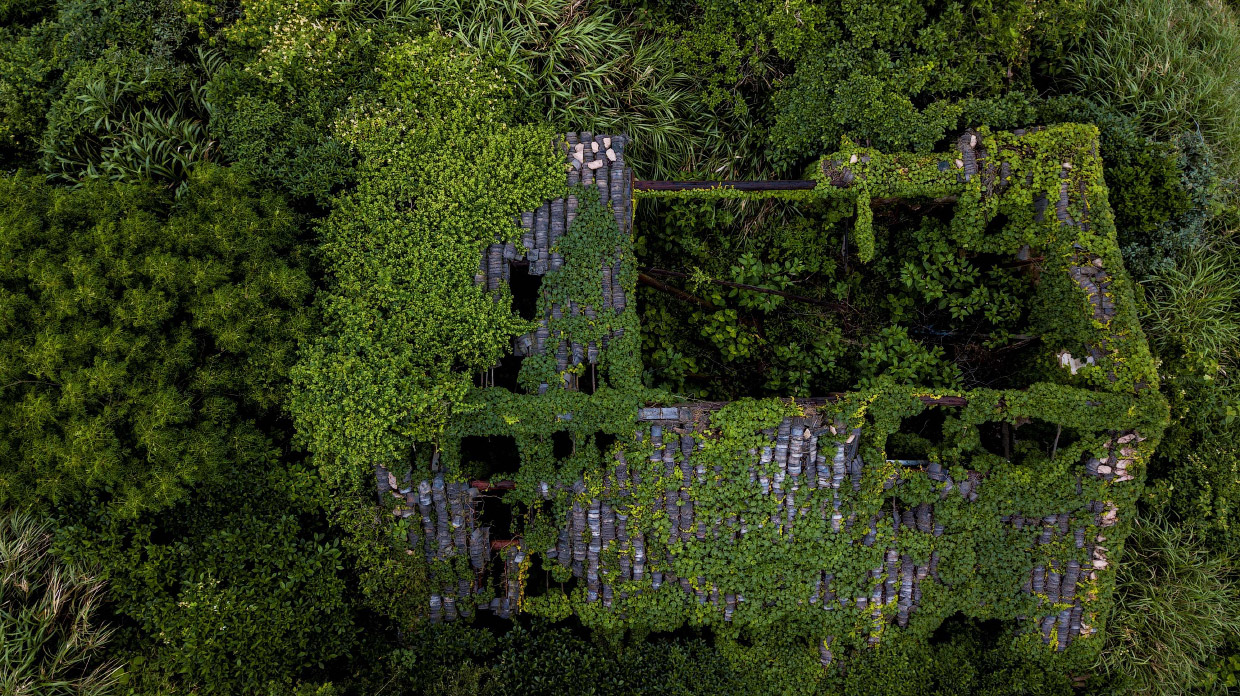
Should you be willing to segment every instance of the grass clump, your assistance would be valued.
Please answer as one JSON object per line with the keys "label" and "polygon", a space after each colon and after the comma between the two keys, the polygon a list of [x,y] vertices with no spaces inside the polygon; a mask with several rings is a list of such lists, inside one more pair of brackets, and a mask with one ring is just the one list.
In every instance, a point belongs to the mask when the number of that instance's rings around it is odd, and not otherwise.
{"label": "grass clump", "polygon": [[1234,554],[1212,553],[1194,527],[1157,516],[1137,522],[1125,548],[1123,562],[1118,567],[1114,610],[1107,629],[1107,644],[1097,665],[1114,685],[1116,679],[1124,682],[1127,693],[1157,696],[1189,693],[1212,682],[1211,662],[1229,638],[1240,636],[1240,590],[1233,574]]}
{"label": "grass clump", "polygon": [[1068,57],[1067,64],[1075,91],[1092,95],[1096,100],[1138,116],[1149,134],[1165,139],[1199,128],[1222,157],[1221,167],[1230,177],[1240,173],[1240,22],[1235,9],[1222,0],[1124,0],[1114,3],[1095,2],[1093,28],[1083,46]]}
{"label": "grass clump", "polygon": [[1215,370],[1222,369],[1234,359],[1235,346],[1240,340],[1240,315],[1236,314],[1237,302],[1240,298],[1240,282],[1232,255],[1225,252],[1219,253],[1195,252],[1177,266],[1164,270],[1147,282],[1147,313],[1145,317],[1151,338],[1162,354],[1180,354],[1201,361]]}
{"label": "grass clump", "polygon": [[15,513],[0,518],[0,684],[0,693],[16,696],[61,696],[102,696],[116,692],[121,674],[120,666],[101,657],[103,649],[113,631],[101,625],[97,618],[104,591],[104,583],[85,571],[63,565],[49,553],[53,533],[49,526],[25,514]]}

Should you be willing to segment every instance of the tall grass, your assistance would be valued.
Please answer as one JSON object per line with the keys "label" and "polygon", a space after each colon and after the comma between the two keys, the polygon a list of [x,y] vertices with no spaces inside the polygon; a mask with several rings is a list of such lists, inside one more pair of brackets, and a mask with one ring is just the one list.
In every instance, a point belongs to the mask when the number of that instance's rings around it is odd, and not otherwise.
{"label": "tall grass", "polygon": [[19,696],[103,696],[117,692],[120,667],[102,658],[101,650],[112,631],[100,627],[96,616],[103,590],[103,583],[83,572],[62,565],[48,552],[52,535],[47,526],[22,513],[0,517],[0,694]]}
{"label": "tall grass", "polygon": [[1131,693],[1155,696],[1210,692],[1211,672],[1227,639],[1240,635],[1240,590],[1235,579],[1235,556],[1209,552],[1191,524],[1174,524],[1162,518],[1139,521],[1125,547],[1122,563],[1118,566],[1114,608],[1107,629],[1107,639],[1098,665],[1106,674],[1131,682]]}
{"label": "tall grass", "polygon": [[1069,56],[1068,67],[1075,90],[1139,117],[1148,134],[1166,139],[1199,126],[1208,141],[1218,150],[1225,173],[1234,178],[1240,171],[1240,16],[1223,0],[1093,0],[1095,16],[1088,39]]}
{"label": "tall grass", "polygon": [[628,15],[594,0],[407,0],[434,24],[478,50],[494,56],[516,79],[525,96],[559,128],[600,133],[626,133],[634,139],[629,158],[642,176],[670,177],[679,171],[728,169],[734,158],[734,143],[724,136],[717,118],[698,101],[689,78],[676,69],[670,42],[634,25]]}
{"label": "tall grass", "polygon": [[1162,355],[1188,355],[1224,369],[1236,359],[1235,350],[1240,341],[1240,277],[1229,249],[1215,251],[1203,250],[1190,255],[1177,266],[1162,272],[1145,282],[1147,314],[1144,318],[1152,342]]}

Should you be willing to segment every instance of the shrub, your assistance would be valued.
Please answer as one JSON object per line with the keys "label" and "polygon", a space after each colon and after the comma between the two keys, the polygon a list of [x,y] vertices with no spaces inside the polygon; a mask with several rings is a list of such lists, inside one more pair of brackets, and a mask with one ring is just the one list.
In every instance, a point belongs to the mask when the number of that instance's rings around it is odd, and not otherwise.
{"label": "shrub", "polygon": [[1125,548],[1123,562],[1118,565],[1114,608],[1106,629],[1106,644],[1097,667],[1105,672],[1107,680],[1129,680],[1129,693],[1158,695],[1187,693],[1209,681],[1209,670],[1224,642],[1240,633],[1235,617],[1240,615],[1240,590],[1234,577],[1234,554],[1211,554],[1203,544],[1202,537],[1191,523],[1178,525],[1158,516],[1136,522]]}
{"label": "shrub", "polygon": [[[212,129],[219,134],[222,152],[254,180],[269,183],[297,198],[311,198],[325,207],[331,195],[353,180],[353,152],[334,134],[332,125],[351,97],[372,86],[378,39],[369,31],[351,32],[345,22],[308,11],[299,14],[269,3],[246,3],[247,17],[223,30],[231,51],[239,57],[219,71],[206,86],[207,100],[214,106]],[[252,43],[260,33],[268,41],[257,51]],[[266,11],[275,12],[267,25],[259,23]]]}
{"label": "shrub", "polygon": [[[983,123],[997,128],[1025,125],[1030,116],[1029,97],[1019,91],[1029,86],[1034,65],[1055,55],[1056,46],[1083,29],[1084,12],[1081,0],[1063,0],[1049,3],[1001,2],[966,2],[939,7],[915,1],[892,3],[847,2],[835,5],[800,3],[793,13],[785,2],[745,3],[711,2],[698,33],[707,30],[744,33],[756,54],[772,53],[795,66],[770,99],[773,116],[769,142],[775,161],[785,166],[836,149],[842,135],[884,150],[927,150],[965,124]],[[780,62],[770,61],[772,69],[758,71],[779,75]]]}
{"label": "shrub", "polygon": [[1198,131],[1181,133],[1166,141],[1153,140],[1143,132],[1136,117],[1121,113],[1114,105],[1100,104],[1078,95],[1064,95],[1045,100],[1038,106],[1038,120],[1042,122],[1092,122],[1100,129],[1100,146],[1109,201],[1115,215],[1117,237],[1123,253],[1125,266],[1134,277],[1142,279],[1172,267],[1185,257],[1217,241],[1223,226],[1215,217],[1226,208],[1226,188],[1219,179],[1214,155]]}
{"label": "shrub", "polygon": [[1167,139],[1200,128],[1208,142],[1220,150],[1222,169],[1232,177],[1240,173],[1240,24],[1235,11],[1222,0],[1125,0],[1115,3],[1093,2],[1094,19],[1086,41],[1070,54],[1067,63],[1073,89],[1139,117],[1147,133]]}
{"label": "shrub", "polygon": [[53,534],[50,526],[23,513],[10,513],[0,518],[0,646],[0,692],[13,695],[66,696],[102,696],[117,693],[122,669],[118,664],[105,658],[104,650],[113,632],[98,620],[105,584],[87,570],[65,565],[49,553]]}
{"label": "shrub", "polygon": [[401,675],[405,690],[396,692],[442,695],[487,694],[550,695],[588,693],[601,695],[624,694],[677,695],[751,692],[708,641],[701,638],[670,639],[662,636],[610,644],[588,642],[564,627],[535,623],[529,627],[518,624],[497,638],[485,631],[462,626],[428,626],[413,636],[409,648],[395,651],[389,658],[392,670]]}
{"label": "shrub", "polygon": [[57,72],[52,53],[55,37],[50,27],[43,25],[32,30],[22,31],[7,27],[0,28],[0,166],[8,168],[18,164],[27,164],[34,160],[46,122],[46,115],[51,99],[50,91]]}
{"label": "shrub", "polygon": [[724,128],[692,89],[690,80],[675,64],[672,41],[654,35],[630,17],[600,1],[538,0],[516,3],[504,0],[419,0],[418,11],[504,71],[531,108],[532,118],[547,121],[555,130],[629,134],[633,141],[625,156],[637,170],[650,177],[669,177],[686,169],[711,170],[734,167],[732,146],[720,131]]}
{"label": "shrub", "polygon": [[353,647],[357,634],[344,571],[345,559],[337,541],[324,536],[322,495],[314,475],[280,460],[268,442],[255,440],[237,457],[241,462],[225,471],[227,482],[194,487],[191,503],[130,519],[99,508],[75,509],[58,542],[66,555],[95,563],[109,583],[111,601],[128,626],[121,646],[130,658],[130,685],[143,693],[188,692],[206,694],[261,693],[270,684],[291,688],[295,682],[320,677]]}
{"label": "shrub", "polygon": [[177,63],[179,57],[192,57],[193,32],[178,3],[165,0],[56,0],[55,31],[58,37],[56,54],[62,69],[68,69],[79,63],[93,61],[113,50],[135,50],[147,56],[155,63]]}
{"label": "shrub", "polygon": [[1206,440],[1171,470],[1169,480],[1172,490],[1179,494],[1172,496],[1173,509],[1181,518],[1201,526],[1204,533],[1209,535],[1215,548],[1236,548],[1236,542],[1240,540],[1240,479],[1240,447],[1236,446],[1234,426],[1212,436],[1208,435]]}
{"label": "shrub", "polygon": [[218,55],[200,51],[198,70],[151,59],[134,51],[116,51],[94,61],[77,63],[68,73],[67,85],[48,111],[48,124],[42,140],[43,168],[60,181],[77,183],[94,177],[134,183],[151,179],[182,184],[192,166],[211,159],[215,146],[205,126],[208,108],[202,83],[221,64]]}
{"label": "shrub", "polygon": [[53,0],[0,0],[0,24],[4,24],[30,21],[47,12],[53,4]]}
{"label": "shrub", "polygon": [[162,0],[61,0],[55,3],[31,2],[25,21],[54,5],[54,12],[35,24],[0,28],[0,156],[14,164],[27,165],[38,150],[44,171],[67,183],[100,177],[129,182],[149,178],[181,184],[189,167],[210,157],[215,145],[206,128],[208,106],[203,98],[202,83],[219,64],[218,58],[194,49],[191,28],[175,3]]}
{"label": "shrub", "polygon": [[996,627],[994,622],[981,622],[956,615],[946,619],[928,643],[897,641],[863,652],[849,662],[848,672],[843,675],[843,693],[849,696],[862,696],[879,693],[912,696],[929,693],[945,696],[975,694],[1014,696],[1067,696],[1076,692],[1069,676],[1062,671],[1062,666],[1051,663],[1049,653],[1032,653],[1014,648],[1011,633],[1021,630],[1015,626]]}
{"label": "shrub", "polygon": [[1192,382],[1179,375],[1171,384],[1177,392],[1173,405],[1180,418],[1160,449],[1146,497],[1157,509],[1194,526],[1211,549],[1226,552],[1237,547],[1240,537],[1240,450],[1236,444],[1240,431],[1240,422],[1236,422],[1236,390],[1233,380],[1227,379]]}
{"label": "shrub", "polygon": [[907,329],[901,326],[891,326],[883,329],[869,339],[860,354],[858,388],[871,388],[885,381],[901,384],[920,384],[959,389],[962,382],[961,369],[946,359],[941,346],[926,346],[910,338]]}

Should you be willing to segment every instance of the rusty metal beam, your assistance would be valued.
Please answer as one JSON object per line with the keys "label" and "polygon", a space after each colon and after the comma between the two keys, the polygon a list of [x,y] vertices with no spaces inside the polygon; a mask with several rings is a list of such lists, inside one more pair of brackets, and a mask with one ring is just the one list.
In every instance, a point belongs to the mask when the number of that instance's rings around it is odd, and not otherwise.
{"label": "rusty metal beam", "polygon": [[815,188],[818,182],[813,180],[732,181],[668,181],[634,180],[632,184],[634,190],[641,191],[670,191],[707,190],[715,188],[726,188],[743,191],[811,190]]}
{"label": "rusty metal beam", "polygon": [[515,482],[506,480],[497,481],[473,480],[468,485],[481,491],[497,490],[513,490],[516,486]]}

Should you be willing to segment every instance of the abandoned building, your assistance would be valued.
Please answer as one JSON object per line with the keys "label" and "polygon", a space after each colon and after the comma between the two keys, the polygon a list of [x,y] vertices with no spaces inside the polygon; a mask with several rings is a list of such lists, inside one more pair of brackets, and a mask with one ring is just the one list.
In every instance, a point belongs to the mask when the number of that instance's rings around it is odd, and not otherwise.
{"label": "abandoned building", "polygon": [[[592,301],[536,299],[540,283],[569,264],[559,247],[581,213],[580,191],[593,188],[623,237],[631,240],[635,197],[648,182],[635,182],[625,159],[626,137],[569,132],[563,140],[569,193],[519,217],[520,242],[497,242],[484,251],[474,282],[491,292],[512,283],[515,310],[537,323],[535,330],[514,339],[510,356],[475,381],[481,399],[489,389],[514,393],[501,412],[464,417],[427,472],[377,470],[378,495],[410,523],[412,550],[432,561],[468,562],[469,573],[457,573],[429,598],[432,621],[456,621],[482,609],[504,618],[537,608],[549,591],[588,625],[662,625],[665,616],[709,626],[743,621],[758,627],[766,614],[783,613],[823,627],[817,648],[824,667],[833,663],[847,625],[868,645],[918,621],[935,626],[954,611],[1021,622],[1047,649],[1062,651],[1097,634],[1100,598],[1110,594],[1117,526],[1133,511],[1142,469],[1158,436],[1139,414],[1153,377],[1126,373],[1145,341],[1124,317],[1133,300],[1115,252],[1088,244],[1091,233],[1114,244],[1104,195],[1078,172],[1099,169],[1096,145],[1020,150],[1023,140],[1056,135],[1055,127],[999,134],[969,130],[946,154],[890,156],[867,151],[823,158],[811,179],[791,186],[823,195],[856,196],[860,221],[871,197],[951,196],[960,211],[1028,211],[1030,226],[1053,231],[1003,253],[1060,259],[1044,271],[1071,285],[1084,308],[1073,330],[1093,337],[1081,345],[1052,345],[1044,359],[1062,371],[1058,383],[996,393],[908,391],[911,416],[878,422],[863,394],[834,394],[785,402],[789,411],[750,433],[756,444],[740,453],[717,452],[724,403],[644,403],[628,362],[607,366],[608,351],[638,349],[624,341],[634,322],[633,250],[620,248],[593,267]],[[887,438],[916,418],[943,420],[947,413],[969,424],[990,449],[955,466],[930,458],[899,458],[887,451]],[[1036,460],[1071,495],[1040,500],[1025,483],[1003,480],[1017,463],[1010,443],[1024,424],[1047,442]],[[570,432],[567,451],[597,439],[599,462],[571,480],[556,476],[554,460],[527,469],[526,453],[547,453],[551,433]],[[512,460],[504,472],[535,471],[543,477],[485,481],[458,475],[462,442],[472,439]],[[539,542],[487,522],[485,511],[517,493],[548,522]],[[607,425],[608,437],[580,431],[603,390],[635,400],[630,419]],[[556,378],[518,381],[522,362],[537,357],[554,360]],[[915,505],[895,495],[904,487],[924,491]],[[572,399],[539,406],[561,392],[574,392]],[[744,567],[728,556],[767,559]],[[1055,238],[1060,247],[1037,249],[1038,240]],[[643,596],[669,597],[667,605],[642,600]],[[780,578],[757,577],[772,568],[782,569]]]}

